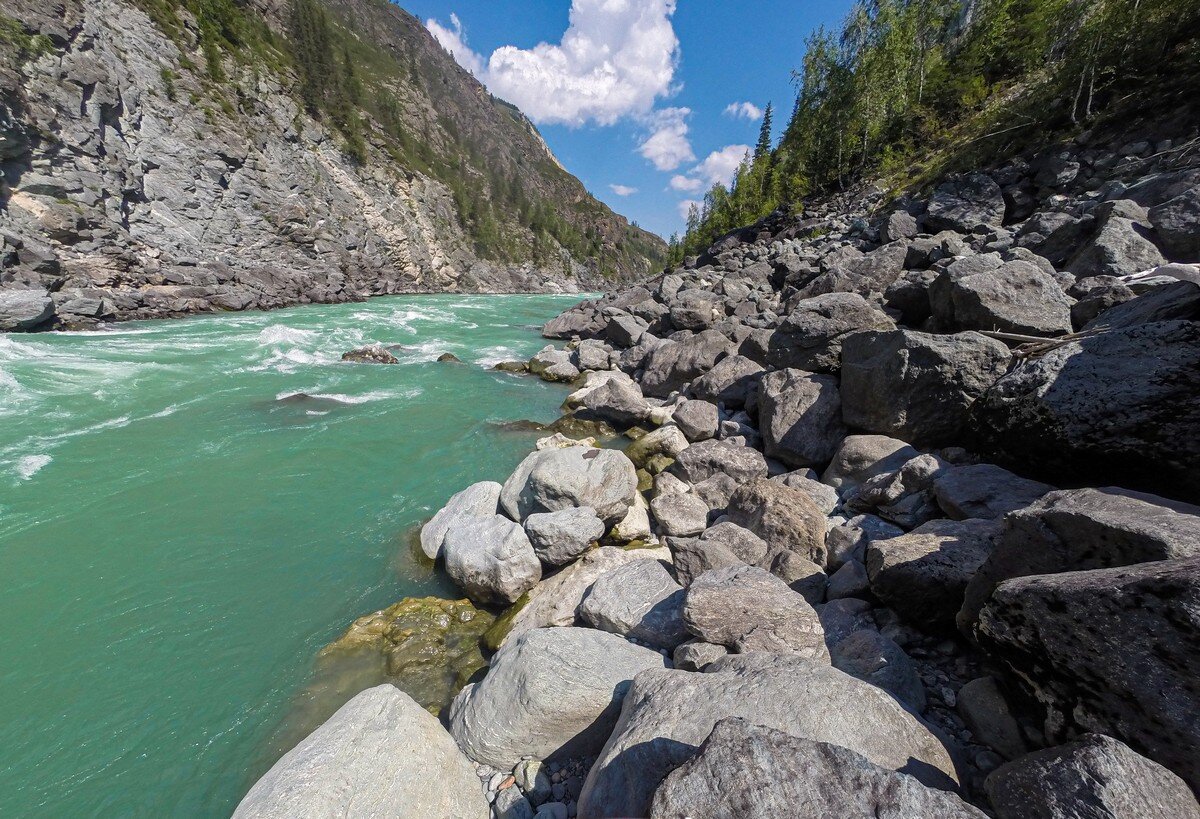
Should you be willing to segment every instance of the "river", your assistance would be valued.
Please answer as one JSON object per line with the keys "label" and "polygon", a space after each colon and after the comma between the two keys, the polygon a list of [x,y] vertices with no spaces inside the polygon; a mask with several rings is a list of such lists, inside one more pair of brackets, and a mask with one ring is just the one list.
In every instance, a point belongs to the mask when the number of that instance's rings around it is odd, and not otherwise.
{"label": "river", "polygon": [[[409,558],[406,534],[463,485],[482,479],[503,479],[531,447],[534,434],[506,431],[497,424],[518,419],[554,420],[565,389],[489,370],[496,361],[527,358],[544,344],[535,329],[578,296],[385,297],[365,303],[122,324],[101,332],[0,336],[0,816],[225,816],[279,751],[273,746],[309,680],[315,653],[357,616],[413,594],[454,594],[445,581]],[[403,345],[398,366],[344,364],[340,353],[371,341]],[[455,353],[463,364],[436,362],[443,352]]]}

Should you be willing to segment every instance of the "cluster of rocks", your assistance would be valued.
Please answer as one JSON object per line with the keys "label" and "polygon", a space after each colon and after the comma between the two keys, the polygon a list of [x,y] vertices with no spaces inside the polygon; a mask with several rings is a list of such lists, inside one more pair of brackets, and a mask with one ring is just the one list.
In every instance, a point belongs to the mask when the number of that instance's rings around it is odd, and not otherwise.
{"label": "cluster of rocks", "polygon": [[[499,818],[578,813],[579,817],[856,816],[1198,816],[1200,667],[1200,509],[1185,502],[1200,493],[1200,250],[1200,216],[1187,218],[1200,176],[1185,169],[1121,183],[1084,145],[1073,152],[952,179],[923,201],[905,201],[871,219],[814,210],[802,219],[773,218],[730,236],[680,269],[569,311],[546,325],[545,335],[570,341],[534,355],[529,373],[574,385],[563,406],[577,428],[623,432],[624,450],[558,434],[545,438],[504,483],[482,482],[455,494],[422,530],[421,545],[477,603],[508,606],[485,637],[495,653],[485,676],[463,688],[445,712],[445,735],[486,782],[481,810]],[[570,762],[582,786],[564,802],[528,772]],[[313,775],[285,757],[270,777]]]}

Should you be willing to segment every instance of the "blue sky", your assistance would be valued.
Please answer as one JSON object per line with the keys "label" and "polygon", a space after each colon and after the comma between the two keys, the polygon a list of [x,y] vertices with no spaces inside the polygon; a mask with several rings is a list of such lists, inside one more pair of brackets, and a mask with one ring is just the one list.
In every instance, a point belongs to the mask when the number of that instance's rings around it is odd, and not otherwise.
{"label": "blue sky", "polygon": [[756,141],[761,121],[756,115],[769,101],[775,104],[776,137],[786,123],[794,97],[790,71],[801,63],[804,36],[819,24],[838,25],[849,7],[849,0],[741,0],[399,0],[399,5],[423,20],[443,44],[497,95],[517,104],[533,119],[557,156],[597,197],[642,226],[666,237],[681,229],[687,200],[699,199],[714,180],[730,177],[743,150]]}

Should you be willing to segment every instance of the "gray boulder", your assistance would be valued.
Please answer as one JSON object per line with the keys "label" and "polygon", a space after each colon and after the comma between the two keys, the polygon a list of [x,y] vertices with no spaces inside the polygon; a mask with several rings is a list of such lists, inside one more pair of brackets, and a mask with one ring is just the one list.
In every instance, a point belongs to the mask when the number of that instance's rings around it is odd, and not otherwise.
{"label": "gray boulder", "polygon": [[595,510],[589,507],[576,507],[548,513],[536,513],[529,516],[524,523],[525,531],[538,558],[547,566],[562,566],[574,561],[605,534],[605,525],[597,516]]}
{"label": "gray boulder", "polygon": [[765,370],[761,364],[742,355],[730,355],[720,361],[706,373],[692,382],[691,393],[695,398],[714,403],[724,404],[727,408],[738,409],[745,405],[748,397],[757,389],[758,379]]}
{"label": "gray boulder", "polygon": [[695,640],[690,640],[676,647],[672,657],[673,666],[677,669],[685,671],[703,671],[707,665],[727,655],[729,651],[723,646]]}
{"label": "gray boulder", "polygon": [[1026,507],[1053,490],[1052,486],[1023,478],[992,464],[976,464],[951,467],[940,472],[933,480],[933,491],[938,504],[947,515],[955,520],[1000,518],[1009,512]]}
{"label": "gray boulder", "polygon": [[1008,515],[995,539],[995,546],[968,586],[959,620],[960,629],[969,630],[977,614],[997,585],[1011,578],[1079,570],[1109,568],[1200,555],[1200,509],[1114,488],[1054,491],[1028,507]]}
{"label": "gray boulder", "polygon": [[617,524],[628,512],[637,490],[637,475],[633,464],[622,452],[579,446],[541,450],[528,456],[504,484],[500,500],[502,509],[515,520],[523,520],[532,514],[578,507],[591,507],[606,525]]}
{"label": "gray boulder", "polygon": [[12,289],[0,289],[0,332],[28,331],[36,329],[50,321],[53,317],[55,312],[54,302],[49,293],[43,289],[16,290]]}
{"label": "gray boulder", "polygon": [[847,598],[860,598],[867,595],[870,589],[866,570],[863,564],[857,560],[851,559],[846,561],[828,577],[826,596],[831,600]]}
{"label": "gray boulder", "polygon": [[1200,318],[1200,284],[1188,281],[1177,281],[1155,287],[1141,296],[1129,299],[1101,314],[1084,327],[1085,331],[1127,328],[1142,324],[1176,320],[1194,320]]}
{"label": "gray boulder", "polygon": [[650,509],[661,533],[673,537],[687,537],[699,535],[707,526],[709,507],[701,498],[691,493],[670,493],[656,496],[650,503]]}
{"label": "gray boulder", "polygon": [[829,462],[848,432],[842,421],[842,411],[837,378],[829,375],[816,375],[796,369],[786,369],[770,373],[762,379],[759,398],[759,417],[766,455],[793,467],[822,465]]}
{"label": "gray boulder", "polygon": [[656,648],[671,650],[690,638],[682,617],[684,591],[661,562],[652,558],[633,561],[600,577],[579,606],[579,616],[587,623],[598,629],[627,637]]}
{"label": "gray boulder", "polygon": [[847,491],[877,475],[897,470],[905,463],[921,454],[917,450],[903,441],[881,435],[850,435],[844,439],[821,477],[822,482],[831,486],[844,495]]}
{"label": "gray boulder", "polygon": [[856,511],[870,512],[905,529],[911,529],[943,515],[934,498],[933,485],[938,476],[949,468],[949,464],[938,456],[926,453],[908,461],[897,472],[879,475],[858,486],[846,499],[846,507]]}
{"label": "gray boulder", "polygon": [[420,543],[423,553],[431,560],[436,560],[440,557],[446,532],[451,526],[466,519],[479,517],[490,518],[497,514],[498,509],[501,485],[495,482],[485,481],[473,485],[452,496],[443,508],[437,512],[429,522],[422,527],[420,534]]}
{"label": "gray boulder", "polygon": [[692,445],[680,452],[670,471],[686,483],[697,484],[718,474],[725,474],[737,481],[742,482],[758,478],[766,478],[768,471],[766,460],[759,450],[728,441],[706,440]]}
{"label": "gray boulder", "polygon": [[699,577],[710,570],[743,566],[749,563],[720,541],[705,541],[694,538],[668,538],[667,541],[672,551],[675,576],[683,586],[688,587]]}
{"label": "gray boulder", "polygon": [[1165,768],[1138,754],[1124,744],[1110,737],[1093,733],[1067,744],[1024,756],[993,771],[986,780],[986,790],[999,819],[1134,819],[1138,817],[1171,817],[1175,819],[1198,819],[1200,812],[1195,796],[1184,782]]}
{"label": "gray boulder", "polygon": [[935,630],[953,630],[957,612],[961,607],[967,585],[988,557],[1001,527],[998,522],[980,520],[946,521],[927,522],[904,536],[872,541],[866,548],[866,565],[872,593],[887,605],[908,619]]}
{"label": "gray boulder", "polygon": [[894,330],[896,324],[885,314],[861,296],[854,293],[831,293],[800,301],[770,338],[767,354],[767,362],[778,368],[793,368],[815,373],[831,373],[840,369],[842,340],[851,333],[867,330]]}
{"label": "gray boulder", "polygon": [[472,601],[480,603],[512,603],[535,586],[541,578],[541,565],[528,537],[520,525],[500,515],[489,517],[465,518],[453,524],[446,532],[443,549],[446,571]]}
{"label": "gray boulder", "polygon": [[820,662],[828,662],[829,656],[819,618],[810,604],[780,579],[757,567],[736,566],[708,571],[693,581],[687,590],[683,606],[683,620],[689,633],[706,642],[722,645],[737,653],[761,651],[779,654],[793,654]]}
{"label": "gray boulder", "polygon": [[837,491],[832,487],[808,476],[814,471],[807,469],[803,469],[781,475],[772,477],[771,480],[801,491],[808,495],[822,512],[826,514],[832,514],[840,502]]}
{"label": "gray boulder", "polygon": [[974,635],[984,650],[1003,661],[1046,709],[1045,734],[1052,742],[1079,728],[1115,736],[1183,778],[1194,789],[1200,785],[1200,728],[1193,705],[1200,700],[1200,653],[1194,636],[1200,631],[1200,557],[1113,568],[1009,579],[996,588],[981,612]]}
{"label": "gray boulder", "polygon": [[827,819],[908,819],[912,817],[936,817],[948,819],[982,819],[985,815],[953,794],[923,786],[916,778],[873,764],[861,755],[837,745],[794,736],[738,718],[726,718],[717,723],[695,757],[668,775],[655,793],[650,815],[654,819],[725,819],[732,816],[741,819]]}
{"label": "gray boulder", "polygon": [[1000,226],[1003,222],[1007,210],[1002,189],[989,175],[979,172],[974,172],[949,180],[938,187],[929,201],[924,219],[926,230],[933,232],[948,230],[966,234],[971,233],[978,227]]}
{"label": "gray boulder", "polygon": [[1116,214],[1100,217],[1097,229],[1078,252],[1065,264],[1064,269],[1080,277],[1106,275],[1121,276],[1151,269],[1163,264],[1167,261],[1149,236],[1148,226]]}
{"label": "gray boulder", "polygon": [[647,816],[655,792],[667,774],[693,758],[717,722],[728,717],[739,717],[792,736],[835,745],[855,751],[882,768],[910,773],[925,785],[953,789],[956,778],[950,756],[944,745],[910,712],[887,693],[831,667],[792,656],[752,655],[720,659],[703,674],[669,670],[639,673],[622,706],[621,718],[587,778],[579,803],[579,814],[589,818]]}
{"label": "gray boulder", "polygon": [[650,408],[636,383],[622,378],[612,378],[584,395],[574,410],[574,415],[584,420],[605,422],[618,429],[624,429],[644,422],[648,417]]}
{"label": "gray boulder", "polygon": [[449,707],[449,731],[471,760],[502,770],[510,770],[527,755],[541,760],[595,754],[608,736],[617,719],[621,702],[634,675],[643,670],[664,667],[665,659],[655,651],[637,646],[614,634],[592,629],[568,628],[532,629],[509,643],[496,654],[483,681],[466,686]]}
{"label": "gray boulder", "polygon": [[438,720],[402,691],[390,685],[381,685],[358,694],[308,737],[282,757],[248,792],[233,814],[238,819],[293,819],[300,817],[356,816],[366,819],[389,819],[396,816],[436,816],[457,819],[488,819],[491,812],[473,767]]}
{"label": "gray boulder", "polygon": [[709,401],[693,400],[684,401],[676,410],[672,419],[689,441],[694,442],[711,439],[716,436],[719,425],[718,407]]}
{"label": "gray boulder", "polygon": [[1192,187],[1183,193],[1149,210],[1149,220],[1153,225],[1163,247],[1174,261],[1200,261],[1200,187]]}
{"label": "gray boulder", "polygon": [[769,550],[768,544],[753,532],[730,521],[723,521],[711,527],[700,535],[700,541],[707,543],[718,543],[726,547],[742,561],[751,565],[757,565],[765,558]]}
{"label": "gray boulder", "polygon": [[850,427],[902,438],[920,446],[935,446],[957,442],[962,437],[972,404],[1003,375],[1011,357],[1005,344],[973,332],[942,336],[901,330],[892,332],[869,332],[853,335],[844,342],[841,393],[844,422]]}
{"label": "gray boulder", "polygon": [[1028,261],[1004,261],[996,254],[965,257],[948,265],[930,286],[929,295],[933,314],[941,327],[950,330],[991,330],[1022,334],[1055,335],[1072,332],[1071,301],[1062,290],[1055,278]]}
{"label": "gray boulder", "polygon": [[924,711],[927,703],[925,689],[914,663],[897,643],[873,629],[860,629],[840,640],[830,649],[831,663],[834,667],[889,692],[919,713]]}
{"label": "gray boulder", "polygon": [[955,707],[977,742],[988,746],[1006,759],[1013,759],[1026,753],[1027,745],[1022,730],[1012,713],[1008,701],[995,677],[985,676],[967,682],[957,691]]}
{"label": "gray boulder", "polygon": [[905,530],[875,515],[861,514],[847,520],[845,524],[832,526],[826,533],[827,567],[831,570],[835,570],[850,559],[865,563],[867,545],[874,540],[898,537],[904,534]]}
{"label": "gray boulder", "polygon": [[825,565],[825,516],[808,495],[803,492],[765,479],[752,479],[740,486],[730,499],[727,514],[730,521],[754,533],[767,543],[769,551],[765,559],[773,560],[781,552],[795,552],[821,566]]}
{"label": "gray boulder", "polygon": [[692,381],[710,371],[719,360],[733,352],[732,342],[717,330],[706,330],[679,341],[668,340],[649,353],[644,364],[644,374],[641,382],[643,391],[648,395],[665,398],[672,392],[680,390]]}
{"label": "gray boulder", "polygon": [[[1002,378],[972,407],[972,425],[983,451],[1003,465],[1036,464],[1043,475],[1060,481],[1083,480],[1090,484],[1109,482],[1178,497],[1200,496],[1200,343],[1200,322],[1170,321],[1117,329],[1063,345],[1021,365]],[[843,383],[843,406],[848,405],[847,388]]]}

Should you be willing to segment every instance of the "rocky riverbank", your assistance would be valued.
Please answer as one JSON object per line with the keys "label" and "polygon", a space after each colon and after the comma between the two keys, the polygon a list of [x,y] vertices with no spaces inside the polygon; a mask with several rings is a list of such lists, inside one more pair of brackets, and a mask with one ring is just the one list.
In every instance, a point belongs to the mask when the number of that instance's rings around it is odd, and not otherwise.
{"label": "rocky riverbank", "polygon": [[1200,701],[1200,508],[1200,360],[1200,176],[1186,135],[1105,144],[1092,135],[1001,167],[950,178],[928,195],[886,205],[869,193],[811,205],[801,217],[775,217],[729,236],[679,269],[568,311],[544,328],[566,348],[547,347],[527,367],[540,378],[574,384],[563,408],[576,422],[623,432],[624,441],[546,437],[505,482],[465,487],[422,529],[421,545],[477,604],[508,607],[486,635],[495,652],[486,675],[457,692],[440,725],[395,687],[365,691],[278,763],[241,804],[237,816],[360,815],[539,817],[898,816],[1199,817]]}

